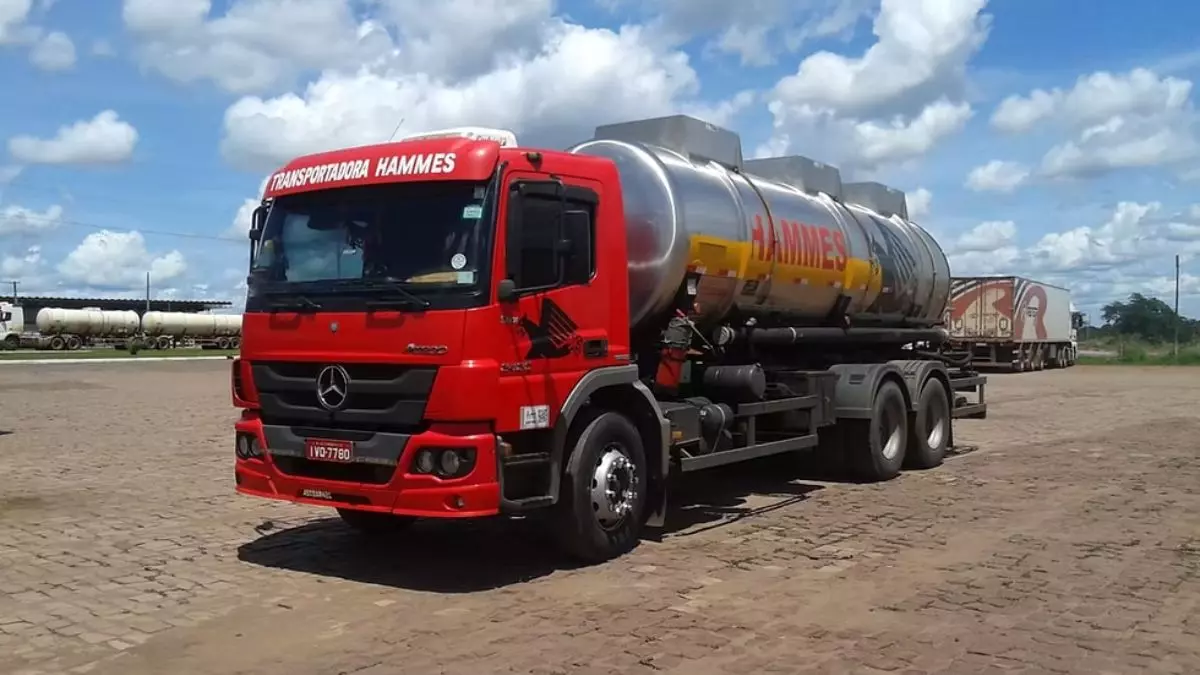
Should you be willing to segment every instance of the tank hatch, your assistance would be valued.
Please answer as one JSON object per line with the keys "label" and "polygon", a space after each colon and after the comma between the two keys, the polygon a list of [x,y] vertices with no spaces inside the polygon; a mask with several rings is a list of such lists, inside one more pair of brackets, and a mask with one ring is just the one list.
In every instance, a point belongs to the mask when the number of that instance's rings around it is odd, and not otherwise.
{"label": "tank hatch", "polygon": [[867,207],[886,217],[897,215],[908,221],[908,213],[905,192],[874,182],[859,182],[857,183],[848,183],[843,186],[843,194],[845,201]]}
{"label": "tank hatch", "polygon": [[843,195],[843,185],[840,172],[836,167],[798,155],[781,157],[749,160],[745,164],[745,172],[764,178],[793,186],[810,195],[823,193],[840,200]]}
{"label": "tank hatch", "polygon": [[743,165],[742,146],[739,134],[696,118],[684,115],[683,114],[597,126],[594,136],[594,140],[612,140],[641,143],[658,146],[700,160],[711,160],[730,168],[741,169]]}

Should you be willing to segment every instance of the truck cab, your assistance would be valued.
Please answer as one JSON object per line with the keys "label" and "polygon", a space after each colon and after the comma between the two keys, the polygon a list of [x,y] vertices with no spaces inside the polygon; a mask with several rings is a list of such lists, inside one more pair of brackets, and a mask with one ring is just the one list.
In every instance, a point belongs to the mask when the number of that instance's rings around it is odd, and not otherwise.
{"label": "truck cab", "polygon": [[13,350],[19,348],[25,323],[23,310],[21,306],[8,302],[0,302],[0,349]]}
{"label": "truck cab", "polygon": [[300,158],[273,175],[253,220],[241,354],[233,365],[232,397],[243,413],[236,426],[238,492],[337,507],[348,523],[368,529],[380,522],[392,526],[414,517],[478,517],[554,503],[559,481],[548,437],[567,434],[573,393],[583,378],[631,381],[624,232],[616,171],[608,160],[559,152],[517,150],[504,133],[483,138],[461,132]]}

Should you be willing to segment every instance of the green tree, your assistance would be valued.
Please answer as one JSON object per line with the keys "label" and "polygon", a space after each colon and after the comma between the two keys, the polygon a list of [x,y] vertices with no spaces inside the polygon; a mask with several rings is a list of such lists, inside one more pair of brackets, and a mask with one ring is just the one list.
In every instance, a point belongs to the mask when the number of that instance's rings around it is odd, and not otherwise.
{"label": "green tree", "polygon": [[1140,338],[1154,343],[1169,342],[1174,338],[1176,322],[1179,326],[1179,338],[1181,342],[1192,341],[1200,330],[1200,325],[1197,321],[1176,315],[1172,308],[1164,302],[1156,298],[1149,298],[1139,293],[1132,293],[1126,302],[1115,301],[1102,307],[1102,317],[1106,327],[1121,336]]}

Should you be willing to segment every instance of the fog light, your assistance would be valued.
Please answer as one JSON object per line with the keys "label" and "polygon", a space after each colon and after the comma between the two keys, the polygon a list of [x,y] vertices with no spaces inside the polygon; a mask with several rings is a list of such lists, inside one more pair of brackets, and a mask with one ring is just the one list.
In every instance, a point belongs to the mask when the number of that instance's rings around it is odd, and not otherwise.
{"label": "fog light", "polygon": [[235,451],[238,458],[243,459],[256,459],[261,457],[261,450],[256,437],[250,434],[239,433],[236,437],[236,446]]}
{"label": "fog light", "polygon": [[418,473],[432,473],[435,467],[435,460],[432,452],[428,450],[421,450],[416,457],[415,466]]}
{"label": "fog light", "polygon": [[452,476],[458,473],[461,466],[461,462],[457,452],[450,450],[446,450],[441,453],[440,464],[441,473],[448,476]]}

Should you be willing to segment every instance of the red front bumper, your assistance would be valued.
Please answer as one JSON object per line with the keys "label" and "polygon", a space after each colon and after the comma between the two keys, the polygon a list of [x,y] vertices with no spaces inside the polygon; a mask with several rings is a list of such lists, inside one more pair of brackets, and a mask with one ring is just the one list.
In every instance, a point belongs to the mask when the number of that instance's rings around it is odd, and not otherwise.
{"label": "red front bumper", "polygon": [[[271,456],[260,419],[246,418],[236,422],[236,432],[256,435],[260,447],[267,449],[261,459],[235,459],[236,491],[243,494],[323,506],[338,507],[422,517],[459,518],[490,516],[499,513],[501,491],[497,473],[496,450],[497,437],[490,433],[472,433],[460,434],[431,430],[410,437],[389,482],[382,484],[338,481],[290,475],[281,471]],[[415,475],[407,471],[412,458],[420,449],[453,447],[474,448],[476,459],[473,470],[461,478],[443,479],[430,475]]]}

